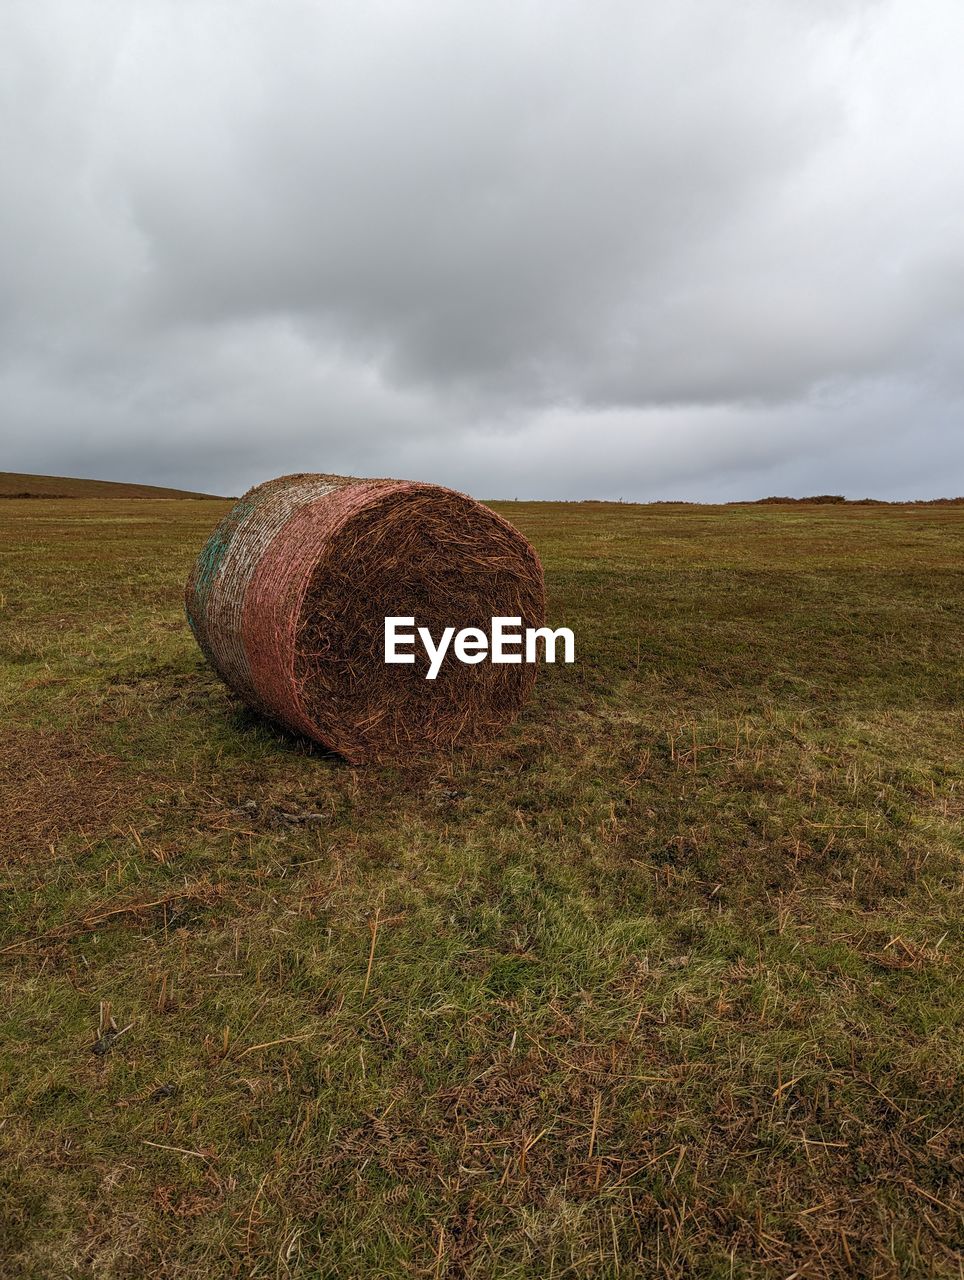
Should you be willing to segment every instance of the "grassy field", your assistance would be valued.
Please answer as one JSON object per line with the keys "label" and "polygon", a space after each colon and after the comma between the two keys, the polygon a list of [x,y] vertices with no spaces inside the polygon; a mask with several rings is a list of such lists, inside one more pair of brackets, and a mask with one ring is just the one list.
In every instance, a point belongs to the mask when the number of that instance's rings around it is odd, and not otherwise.
{"label": "grassy field", "polygon": [[278,733],[236,704],[200,660],[179,599],[189,563],[224,506],[223,502],[5,501],[0,508],[0,804],[4,833],[0,858],[0,1276],[6,1277],[819,1277],[960,1276],[962,1140],[960,923],[964,826],[964,508],[502,505],[544,556],[553,621],[576,632],[577,666],[545,668],[527,712],[496,747],[403,768],[353,769]]}

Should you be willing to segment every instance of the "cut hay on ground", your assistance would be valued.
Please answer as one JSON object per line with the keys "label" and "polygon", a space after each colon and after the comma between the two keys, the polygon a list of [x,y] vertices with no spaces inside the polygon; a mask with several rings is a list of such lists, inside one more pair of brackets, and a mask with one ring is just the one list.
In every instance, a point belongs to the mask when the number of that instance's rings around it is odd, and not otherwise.
{"label": "cut hay on ground", "polygon": [[544,583],[539,559],[525,538],[505,519],[463,494],[428,484],[295,474],[256,487],[239,500],[208,540],[190,574],[186,594],[187,613],[200,646],[223,680],[255,709],[357,763],[493,738],[517,715],[535,680],[535,665],[464,664],[450,655],[433,681],[426,680],[427,657],[418,643],[413,665],[384,664],[384,621],[387,616],[412,616],[437,639],[445,627],[477,627],[489,633],[493,616],[521,617],[524,629],[544,622]]}

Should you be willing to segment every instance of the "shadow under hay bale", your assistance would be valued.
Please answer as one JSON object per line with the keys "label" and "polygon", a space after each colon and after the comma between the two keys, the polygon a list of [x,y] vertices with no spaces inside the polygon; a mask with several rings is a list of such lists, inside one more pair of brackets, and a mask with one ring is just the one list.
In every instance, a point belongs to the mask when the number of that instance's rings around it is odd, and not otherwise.
{"label": "shadow under hay bale", "polygon": [[241,498],[214,531],[191,570],[186,589],[186,612],[200,647],[223,680],[253,708],[359,764],[495,737],[519,712],[534,683],[536,664],[466,664],[449,656],[433,681],[425,679],[429,662],[421,644],[414,645],[415,664],[391,665],[384,662],[384,625],[386,616],[411,616],[437,640],[445,627],[490,629],[493,616],[520,617],[522,629],[544,624],[545,596],[542,569],[534,549],[508,521],[465,495],[432,485],[390,480],[363,480],[327,475],[292,475],[256,486]]}

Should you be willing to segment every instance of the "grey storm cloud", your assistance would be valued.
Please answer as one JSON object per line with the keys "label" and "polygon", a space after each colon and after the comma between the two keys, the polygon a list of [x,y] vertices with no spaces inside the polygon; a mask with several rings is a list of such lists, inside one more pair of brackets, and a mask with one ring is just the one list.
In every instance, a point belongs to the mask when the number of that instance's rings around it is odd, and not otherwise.
{"label": "grey storm cloud", "polygon": [[721,499],[818,490],[909,497],[964,492],[964,76],[964,9],[957,0],[699,0],[319,3],[306,0],[9,0],[0,14],[0,408],[6,469],[144,480],[229,491],[295,468],[418,476],[493,496]]}

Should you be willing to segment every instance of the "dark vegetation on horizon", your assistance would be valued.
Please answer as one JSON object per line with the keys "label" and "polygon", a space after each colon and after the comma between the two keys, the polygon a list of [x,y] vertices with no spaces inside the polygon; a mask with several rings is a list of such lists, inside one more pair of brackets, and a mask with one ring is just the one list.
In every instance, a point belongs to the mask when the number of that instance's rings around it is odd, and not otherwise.
{"label": "dark vegetation on horizon", "polygon": [[871,498],[849,499],[842,495],[826,494],[796,498],[787,496],[772,496],[755,500],[755,504],[811,504],[824,505],[829,504],[907,506],[932,506],[964,504],[964,496],[909,500],[887,500]]}
{"label": "dark vegetation on horizon", "polygon": [[[65,498],[213,498],[219,496],[142,484],[0,472],[0,499]],[[778,504],[830,504],[892,506],[939,506],[964,504],[964,496],[909,500],[888,500],[871,498],[849,499],[842,495],[826,494],[802,497],[773,496],[757,499],[738,500],[715,504],[682,499],[664,499],[649,503],[628,503],[620,499],[572,499],[567,505],[587,502],[592,504],[690,506],[700,507]]]}

